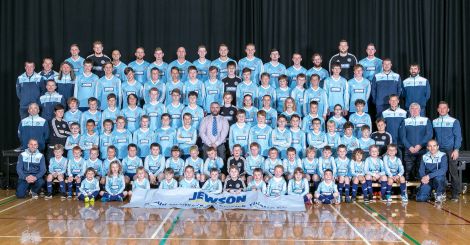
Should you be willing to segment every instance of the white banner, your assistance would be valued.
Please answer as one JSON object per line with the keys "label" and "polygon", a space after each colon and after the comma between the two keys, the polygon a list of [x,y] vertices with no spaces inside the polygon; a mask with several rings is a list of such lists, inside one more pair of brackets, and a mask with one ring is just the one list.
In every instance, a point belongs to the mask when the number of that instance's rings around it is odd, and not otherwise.
{"label": "white banner", "polygon": [[205,209],[211,207],[218,209],[244,209],[267,210],[305,211],[304,197],[292,195],[285,195],[277,197],[268,197],[260,192],[245,192],[238,194],[223,193],[217,195],[208,193],[199,189],[193,189],[179,188],[171,190],[161,190],[157,189],[143,190],[137,189],[133,194],[129,204],[122,206],[128,208],[136,207],[143,208],[158,208]]}

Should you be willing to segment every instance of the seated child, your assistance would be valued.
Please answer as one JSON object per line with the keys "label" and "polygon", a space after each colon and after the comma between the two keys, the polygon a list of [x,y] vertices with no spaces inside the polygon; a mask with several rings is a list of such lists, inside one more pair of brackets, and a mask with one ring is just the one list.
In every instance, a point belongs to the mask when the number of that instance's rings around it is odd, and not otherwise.
{"label": "seated child", "polygon": [[307,203],[312,204],[312,197],[313,197],[311,193],[309,193],[309,184],[307,180],[308,179],[303,178],[303,171],[301,167],[297,167],[294,171],[294,178],[289,180],[288,186],[287,189],[287,194],[290,195],[299,195],[303,197],[304,198],[304,202]]}
{"label": "seated child", "polygon": [[148,155],[145,159],[144,164],[144,168],[147,172],[149,176],[150,184],[155,185],[158,183],[156,182],[161,182],[164,178],[164,174],[163,172],[165,168],[165,157],[161,154],[160,153],[160,145],[157,143],[152,143],[150,147],[150,155]]}
{"label": "seated child", "polygon": [[207,180],[204,184],[202,188],[202,190],[206,191],[209,193],[214,194],[218,194],[222,193],[223,188],[221,180],[219,178],[219,170],[216,168],[212,168],[210,171],[210,179]]}
{"label": "seated child", "polygon": [[391,196],[391,192],[393,183],[398,183],[400,186],[402,202],[407,204],[408,200],[406,181],[404,175],[404,168],[401,160],[396,156],[398,151],[397,149],[397,145],[393,144],[389,144],[387,147],[387,152],[383,159],[384,164],[385,172],[388,178],[386,196],[387,202],[392,202]]}
{"label": "seated child", "polygon": [[44,199],[51,199],[52,197],[53,180],[56,179],[59,181],[60,193],[62,194],[61,198],[66,198],[65,187],[65,174],[67,170],[67,165],[68,161],[63,155],[64,151],[64,147],[60,144],[56,144],[53,149],[54,157],[50,159],[49,164],[49,173],[47,176],[47,193]]}
{"label": "seated child", "polygon": [[266,196],[273,197],[278,197],[282,195],[285,195],[287,191],[287,187],[286,182],[283,176],[284,172],[284,169],[282,165],[277,165],[274,169],[274,176],[270,179],[268,183],[266,192]]}
{"label": "seated child", "polygon": [[132,195],[135,191],[137,189],[147,190],[150,189],[150,183],[147,177],[146,176],[146,172],[144,167],[143,166],[139,166],[136,171],[136,177],[132,183],[132,191],[129,191],[128,194],[130,199]]}
{"label": "seated child", "polygon": [[385,196],[387,187],[387,178],[385,174],[385,170],[383,165],[383,161],[379,157],[379,147],[374,145],[370,145],[369,150],[370,156],[365,160],[365,164],[366,182],[368,190],[367,191],[369,195],[369,200],[372,201],[374,197],[373,194],[372,182],[376,181],[376,183],[380,181],[381,187],[381,199],[386,200]]}
{"label": "seated child", "polygon": [[286,170],[286,172],[285,174],[288,181],[294,177],[294,170],[299,167],[302,168],[302,163],[301,159],[297,157],[296,149],[292,147],[289,147],[287,150],[287,158],[283,160],[283,165]]}
{"label": "seated child", "polygon": [[122,172],[122,167],[119,161],[116,160],[111,162],[109,167],[109,171],[106,177],[105,191],[100,191],[101,200],[102,202],[113,201],[118,201],[122,202],[124,198],[129,194],[125,190],[125,180],[124,176]]}
{"label": "seated child", "polygon": [[260,191],[261,193],[265,193],[266,191],[266,184],[263,179],[263,170],[260,168],[255,168],[253,171],[253,177],[251,181],[249,181],[247,189],[247,191]]}
{"label": "seated child", "polygon": [[166,168],[164,172],[165,178],[160,184],[159,187],[159,189],[169,190],[170,189],[175,189],[178,187],[178,183],[174,178],[174,171],[172,168],[168,167],[169,168]]}
{"label": "seated child", "polygon": [[325,171],[323,180],[318,187],[318,188],[315,192],[314,197],[315,195],[315,200],[317,203],[328,204],[333,204],[331,203],[339,204],[340,202],[340,198],[338,190],[333,178],[333,171],[329,169],[325,170]]}
{"label": "seated child", "polygon": [[78,200],[84,201],[85,203],[89,203],[93,206],[95,199],[99,194],[100,189],[99,182],[95,177],[95,169],[94,169],[90,167],[86,169],[86,174],[85,172],[86,177],[81,183],[81,185],[79,189]]}
{"label": "seated child", "polygon": [[260,148],[258,143],[254,142],[250,144],[250,154],[246,159],[246,168],[247,182],[249,183],[252,181],[253,177],[252,177],[254,173],[253,172],[255,169],[260,168],[260,169],[264,167],[264,161],[265,161],[264,157],[259,154],[259,152]]}
{"label": "seated child", "polygon": [[365,176],[365,174],[366,176],[364,158],[363,160],[364,152],[359,148],[354,150],[352,154],[352,158],[350,162],[350,170],[353,183],[352,188],[352,201],[355,202],[356,200],[358,184],[361,183],[362,185],[362,189],[365,203],[368,203],[369,201],[367,193],[367,186]]}
{"label": "seated child", "polygon": [[226,179],[224,185],[224,191],[227,192],[234,194],[239,194],[240,192],[244,192],[246,191],[246,187],[244,181],[242,181],[239,175],[239,171],[237,166],[233,165],[229,167],[229,175]]}
{"label": "seated child", "polygon": [[189,165],[185,167],[184,174],[184,178],[179,182],[179,186],[183,188],[188,188],[199,189],[199,182],[194,176],[194,167],[193,167]]}

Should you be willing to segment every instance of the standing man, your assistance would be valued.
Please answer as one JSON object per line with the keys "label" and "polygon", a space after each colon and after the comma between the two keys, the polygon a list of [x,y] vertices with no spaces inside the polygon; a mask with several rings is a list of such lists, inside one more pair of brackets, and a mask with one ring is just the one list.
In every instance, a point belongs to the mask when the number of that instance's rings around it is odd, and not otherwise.
{"label": "standing man", "polygon": [[341,74],[339,74],[347,80],[351,79],[353,76],[353,68],[357,63],[358,62],[356,56],[352,54],[348,53],[349,46],[347,40],[342,39],[339,43],[338,50],[339,48],[339,53],[331,57],[330,61],[329,62],[329,69],[331,72],[333,63],[339,63],[341,67]]}
{"label": "standing man", "polygon": [[426,78],[419,76],[420,68],[418,63],[414,63],[409,66],[410,77],[403,81],[403,96],[405,99],[405,109],[408,110],[411,103],[415,102],[419,104],[421,108],[421,116],[425,116],[425,110],[427,102],[429,99],[431,94],[431,90],[429,82]]}
{"label": "standing man", "polygon": [[236,61],[228,57],[229,50],[227,45],[223,43],[219,45],[219,58],[211,62],[211,66],[214,66],[218,68],[218,79],[222,81],[228,75],[228,71],[227,68],[228,62],[233,61],[235,64],[235,68],[236,66]]}
{"label": "standing man", "polygon": [[387,110],[383,111],[381,117],[385,120],[386,124],[386,130],[392,137],[392,143],[398,145],[399,143],[399,130],[400,126],[407,116],[407,112],[399,107],[399,96],[394,94],[392,94],[389,98],[389,102],[390,106]]}
{"label": "standing man", "polygon": [[149,65],[147,69],[147,81],[151,80],[151,71],[154,67],[158,68],[159,72],[159,79],[162,83],[166,83],[167,79],[166,72],[168,68],[168,64],[167,63],[163,61],[164,53],[162,49],[163,48],[158,47],[154,49],[154,53],[155,61],[150,64]]}
{"label": "standing man", "polygon": [[16,83],[16,94],[19,100],[19,111],[20,119],[25,119],[28,115],[28,108],[31,103],[38,103],[41,95],[42,86],[41,82],[42,76],[34,72],[35,66],[34,62],[30,61],[27,61],[24,63],[25,67],[25,72],[18,77]]}
{"label": "standing man", "polygon": [[451,201],[458,201],[458,196],[461,191],[461,184],[460,179],[458,175],[458,169],[457,160],[459,157],[459,149],[461,146],[462,139],[462,135],[461,128],[459,120],[449,116],[449,106],[446,101],[440,101],[437,109],[439,117],[433,120],[433,125],[435,137],[441,150],[447,155],[449,171],[451,176],[452,194]]}
{"label": "standing man", "polygon": [[280,55],[278,50],[276,49],[271,49],[270,53],[270,57],[271,61],[265,64],[264,65],[264,71],[268,73],[270,76],[270,85],[275,88],[279,88],[278,81],[278,76],[286,74],[286,66],[279,62]]}
{"label": "standing man", "polygon": [[171,72],[171,70],[174,66],[178,69],[181,82],[185,83],[188,79],[188,70],[189,66],[193,66],[194,65],[190,62],[186,60],[186,51],[184,47],[179,47],[177,50],[176,55],[177,53],[177,59],[173,61],[168,65],[166,73],[167,75],[167,81],[172,81]]}
{"label": "standing man", "polygon": [[239,61],[238,63],[239,67],[238,66],[239,72],[239,77],[242,77],[242,72],[244,68],[248,68],[252,70],[251,77],[251,81],[255,82],[256,86],[260,84],[260,74],[264,73],[264,68],[262,60],[256,57],[255,56],[256,49],[254,44],[249,42],[246,46],[245,53],[246,51],[247,56]]}
{"label": "standing man", "polygon": [[[297,75],[302,74],[306,75],[307,74],[307,70],[301,65],[302,57],[300,53],[294,53],[292,56],[293,65],[286,70],[286,75],[288,76],[289,80],[289,87],[293,89],[297,86]],[[306,78],[307,77],[303,78],[306,79]]]}
{"label": "standing man", "polygon": [[47,92],[46,89],[46,84],[48,80],[56,80],[54,79],[58,76],[58,72],[52,70],[53,64],[52,58],[47,57],[43,59],[43,63],[42,64],[43,70],[38,74],[42,76],[41,83],[42,88],[41,86],[42,91],[40,92],[44,93]]}
{"label": "standing man", "polygon": [[405,148],[404,160],[405,164],[405,180],[417,180],[417,167],[419,166],[421,159],[425,152],[425,146],[427,145],[428,141],[432,139],[433,134],[431,121],[428,118],[420,116],[420,105],[416,103],[412,103],[410,106],[410,117],[405,119],[402,123],[400,127],[400,138]]}
{"label": "standing man", "polygon": [[211,114],[203,118],[200,125],[199,130],[199,135],[202,140],[203,144],[202,145],[204,161],[207,157],[207,151],[209,147],[213,147],[217,149],[217,155],[225,160],[226,158],[226,153],[225,142],[227,138],[229,130],[229,124],[226,118],[220,115],[219,116],[220,109],[220,105],[216,102],[211,102],[210,108]]}
{"label": "standing man", "polygon": [[374,78],[375,74],[382,72],[382,60],[379,58],[375,56],[376,51],[375,44],[371,43],[369,43],[366,48],[367,57],[366,57],[359,61],[359,65],[360,63],[364,68],[364,77],[370,81]]}
{"label": "standing man", "polygon": [[34,199],[38,199],[38,193],[42,187],[45,183],[43,177],[46,172],[45,159],[42,153],[39,152],[38,147],[38,141],[32,138],[27,141],[28,149],[22,152],[18,158],[16,169],[18,176],[18,184],[17,188],[16,193],[17,198],[22,198],[26,197],[29,188],[31,188],[32,198]]}
{"label": "standing man", "polygon": [[381,113],[390,105],[387,102],[390,95],[394,94],[400,97],[402,89],[400,74],[395,73],[391,70],[392,66],[392,62],[388,57],[382,61],[383,71],[375,75],[371,82],[371,94],[373,103],[376,105],[376,109],[377,117],[380,117]]}
{"label": "standing man", "polygon": [[94,53],[93,54],[88,56],[87,59],[91,59],[93,61],[93,65],[92,72],[98,76],[100,78],[104,75],[103,66],[106,62],[110,62],[111,60],[109,57],[103,54],[103,49],[104,49],[103,45],[101,41],[95,41],[93,44],[93,49]]}
{"label": "standing man", "polygon": [[136,60],[128,64],[128,67],[131,67],[134,71],[134,75],[136,80],[142,85],[146,84],[147,78],[147,69],[149,65],[149,63],[148,62],[144,60],[145,55],[145,51],[143,47],[138,47],[135,52],[135,54]]}

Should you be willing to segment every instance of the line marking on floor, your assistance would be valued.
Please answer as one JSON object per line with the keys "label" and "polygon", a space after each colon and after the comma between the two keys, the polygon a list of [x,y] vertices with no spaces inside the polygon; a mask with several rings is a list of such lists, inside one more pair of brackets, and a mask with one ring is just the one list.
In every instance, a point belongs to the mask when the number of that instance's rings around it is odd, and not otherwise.
{"label": "line marking on floor", "polygon": [[355,205],[361,209],[371,217],[377,222],[380,224],[390,232],[397,238],[403,242],[404,243],[408,245],[410,244],[406,241],[400,236],[395,232],[392,230],[382,222],[374,216],[368,211],[364,208],[359,205],[358,203],[354,203]]}
{"label": "line marking on floor", "polygon": [[13,206],[7,208],[0,211],[0,213],[2,213],[16,207],[21,205],[27,202],[30,202],[31,200],[32,199],[27,199],[29,200],[26,200]]}
{"label": "line marking on floor", "polygon": [[6,197],[2,199],[0,199],[0,202],[4,200],[8,199],[15,196],[16,195],[12,195],[7,197]]}
{"label": "line marking on floor", "polygon": [[342,219],[346,221],[346,222],[353,230],[366,244],[370,245],[370,242],[355,228],[341,213],[334,207],[330,205],[330,206]]}
{"label": "line marking on floor", "polygon": [[169,236],[172,232],[176,224],[179,220],[180,217],[184,210],[185,209],[180,209],[180,210],[173,221],[170,227],[162,239],[159,244],[162,245],[164,245],[166,242]]}
{"label": "line marking on floor", "polygon": [[163,220],[159,226],[156,230],[151,237],[151,239],[155,239],[158,234],[163,227],[165,223],[171,215],[173,213],[174,209],[171,209]]}
{"label": "line marking on floor", "polygon": [[[442,207],[437,208],[436,206],[436,208],[444,211],[464,221],[468,223],[470,223],[470,220],[467,219],[447,209],[443,207]],[[434,206],[435,204],[435,202],[429,201],[427,203]]]}

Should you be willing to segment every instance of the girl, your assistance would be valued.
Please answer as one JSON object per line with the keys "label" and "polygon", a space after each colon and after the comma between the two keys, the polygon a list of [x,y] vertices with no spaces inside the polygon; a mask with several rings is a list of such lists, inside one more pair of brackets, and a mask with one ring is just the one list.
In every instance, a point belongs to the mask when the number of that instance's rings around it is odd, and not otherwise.
{"label": "girl", "polygon": [[336,130],[336,132],[340,134],[341,138],[343,135],[343,126],[346,122],[347,120],[342,116],[343,109],[341,105],[337,104],[334,108],[334,115],[328,120],[331,120],[335,122]]}
{"label": "girl", "polygon": [[352,157],[352,159],[350,163],[350,167],[351,175],[353,181],[352,190],[352,201],[355,202],[356,200],[358,184],[361,183],[362,185],[362,189],[364,197],[364,202],[367,203],[369,202],[367,192],[367,186],[365,176],[365,164],[363,159],[364,153],[360,148],[353,150]]}
{"label": "girl", "polygon": [[105,191],[101,191],[100,194],[102,196],[101,200],[102,202],[113,201],[118,201],[122,202],[124,198],[129,194],[125,190],[125,179],[122,173],[122,169],[121,165],[119,161],[112,161],[110,164],[109,171],[106,177]]}
{"label": "girl", "polygon": [[312,204],[312,197],[313,197],[311,193],[309,193],[309,183],[307,179],[303,178],[303,171],[301,167],[297,167],[294,171],[294,178],[289,180],[287,190],[287,194],[290,195],[298,195],[304,197],[304,202],[307,203]]}
{"label": "girl", "polygon": [[294,114],[297,114],[297,108],[295,100],[291,97],[287,97],[285,101],[283,107],[283,111],[281,115],[283,115],[286,117],[288,122],[287,127],[289,127],[289,129],[291,125],[290,124],[291,119]]}

